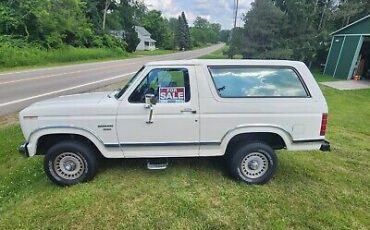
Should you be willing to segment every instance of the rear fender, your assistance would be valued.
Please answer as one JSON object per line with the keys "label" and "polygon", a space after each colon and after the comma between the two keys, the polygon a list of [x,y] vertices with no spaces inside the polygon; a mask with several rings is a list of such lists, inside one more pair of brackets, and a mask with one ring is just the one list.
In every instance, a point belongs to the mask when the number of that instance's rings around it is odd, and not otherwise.
{"label": "rear fender", "polygon": [[287,148],[288,150],[291,146],[292,142],[292,138],[288,131],[281,127],[272,125],[244,125],[246,126],[241,125],[234,128],[228,131],[223,137],[221,141],[221,151],[225,154],[228,144],[232,138],[240,134],[253,133],[271,133],[279,135],[283,140],[284,141]]}

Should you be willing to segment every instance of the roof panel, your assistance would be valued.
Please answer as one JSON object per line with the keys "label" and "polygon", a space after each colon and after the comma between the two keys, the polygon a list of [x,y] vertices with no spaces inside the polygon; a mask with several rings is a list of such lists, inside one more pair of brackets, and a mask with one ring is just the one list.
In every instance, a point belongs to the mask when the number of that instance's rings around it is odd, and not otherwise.
{"label": "roof panel", "polygon": [[157,66],[159,65],[164,66],[166,65],[170,66],[175,65],[216,65],[220,66],[222,65],[226,66],[241,65],[253,65],[274,66],[295,66],[304,64],[301,62],[296,61],[280,60],[261,60],[243,59],[239,60],[233,59],[193,59],[189,60],[184,60],[162,61],[150,62],[146,65],[153,66]]}
{"label": "roof panel", "polygon": [[143,36],[151,36],[151,35],[144,27],[140,26],[135,26],[135,28],[136,32],[142,35]]}
{"label": "roof panel", "polygon": [[336,31],[331,34],[331,35],[348,34],[370,34],[370,15],[368,15]]}

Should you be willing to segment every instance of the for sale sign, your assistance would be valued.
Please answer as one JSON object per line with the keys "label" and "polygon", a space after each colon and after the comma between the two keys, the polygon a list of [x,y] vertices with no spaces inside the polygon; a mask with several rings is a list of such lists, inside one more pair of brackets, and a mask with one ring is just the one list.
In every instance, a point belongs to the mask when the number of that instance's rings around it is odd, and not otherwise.
{"label": "for sale sign", "polygon": [[162,103],[184,103],[185,101],[185,88],[183,87],[160,87],[159,90],[159,102]]}

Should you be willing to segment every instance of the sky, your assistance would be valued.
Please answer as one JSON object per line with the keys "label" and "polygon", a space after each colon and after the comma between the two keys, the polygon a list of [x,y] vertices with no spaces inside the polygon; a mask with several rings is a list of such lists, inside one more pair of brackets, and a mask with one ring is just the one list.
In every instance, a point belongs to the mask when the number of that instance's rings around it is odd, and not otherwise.
{"label": "sky", "polygon": [[[184,11],[190,26],[191,26],[197,16],[200,16],[207,19],[211,22],[221,24],[223,29],[229,29],[233,27],[233,12],[234,0],[143,0],[146,6],[150,9],[156,9],[162,11],[165,17],[177,17]],[[239,8],[238,15],[237,26],[243,26],[242,15],[250,9],[250,5],[253,0],[239,0]]]}

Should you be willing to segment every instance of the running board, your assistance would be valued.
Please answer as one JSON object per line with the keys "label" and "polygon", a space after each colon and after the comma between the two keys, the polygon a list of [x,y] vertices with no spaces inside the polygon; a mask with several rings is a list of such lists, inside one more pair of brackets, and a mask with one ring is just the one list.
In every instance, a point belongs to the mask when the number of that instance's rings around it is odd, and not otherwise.
{"label": "running board", "polygon": [[152,170],[163,170],[167,168],[168,166],[168,159],[166,158],[155,158],[153,159],[147,159],[147,169]]}

